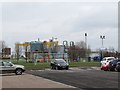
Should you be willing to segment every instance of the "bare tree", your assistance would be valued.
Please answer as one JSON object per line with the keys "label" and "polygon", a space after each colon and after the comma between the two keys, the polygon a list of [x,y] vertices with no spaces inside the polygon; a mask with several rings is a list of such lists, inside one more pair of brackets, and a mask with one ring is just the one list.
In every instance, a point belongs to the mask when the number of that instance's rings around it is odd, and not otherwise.
{"label": "bare tree", "polygon": [[15,45],[15,53],[17,60],[17,64],[22,53],[22,49],[19,45],[19,42],[16,42]]}
{"label": "bare tree", "polygon": [[86,48],[86,43],[83,41],[79,41],[81,42],[76,42],[76,46],[78,51],[78,55],[82,58],[85,58],[86,56],[87,49]]}
{"label": "bare tree", "polygon": [[70,47],[69,48],[68,53],[70,60],[72,60],[76,61],[80,60],[80,58],[88,59],[89,57],[89,55],[91,52],[90,46],[89,45],[86,49],[86,43],[83,41],[79,41],[81,42],[76,42],[76,44],[74,46]]}
{"label": "bare tree", "polygon": [[6,42],[4,41],[0,41],[0,58],[4,57],[3,56],[3,49],[6,48],[7,48]]}
{"label": "bare tree", "polygon": [[7,48],[6,42],[4,41],[0,41],[0,50],[2,51],[3,48]]}
{"label": "bare tree", "polygon": [[70,46],[72,47],[69,47],[68,51],[68,55],[71,61],[77,60],[76,59],[76,50],[75,46]]}
{"label": "bare tree", "polygon": [[81,42],[76,42],[76,45],[77,47],[85,49],[86,47],[86,43],[83,41],[79,41]]}
{"label": "bare tree", "polygon": [[76,44],[74,46],[70,47],[69,48],[68,53],[70,60],[75,60],[73,61],[77,60],[75,61],[80,60],[80,58],[86,58],[86,54],[89,50],[90,53],[90,48],[88,49],[86,49],[86,43],[83,41],[79,41],[81,42],[76,42]]}

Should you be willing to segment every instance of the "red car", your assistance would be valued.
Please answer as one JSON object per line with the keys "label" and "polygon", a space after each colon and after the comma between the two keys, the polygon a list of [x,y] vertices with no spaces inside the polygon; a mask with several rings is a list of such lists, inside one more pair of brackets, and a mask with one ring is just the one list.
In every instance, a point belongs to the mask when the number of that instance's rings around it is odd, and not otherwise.
{"label": "red car", "polygon": [[113,61],[114,60],[116,59],[113,57],[104,57],[101,62],[101,70],[108,71],[109,69],[109,62]]}
{"label": "red car", "polygon": [[109,63],[105,64],[102,64],[101,66],[101,70],[108,71]]}

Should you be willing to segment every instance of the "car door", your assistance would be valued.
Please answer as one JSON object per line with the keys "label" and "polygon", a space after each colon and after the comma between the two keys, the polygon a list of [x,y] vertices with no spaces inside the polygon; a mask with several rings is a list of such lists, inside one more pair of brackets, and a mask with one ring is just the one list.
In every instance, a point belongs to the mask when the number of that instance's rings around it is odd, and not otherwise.
{"label": "car door", "polygon": [[15,68],[11,63],[7,62],[3,62],[3,64],[2,69],[3,73],[8,73],[16,71],[15,70]]}

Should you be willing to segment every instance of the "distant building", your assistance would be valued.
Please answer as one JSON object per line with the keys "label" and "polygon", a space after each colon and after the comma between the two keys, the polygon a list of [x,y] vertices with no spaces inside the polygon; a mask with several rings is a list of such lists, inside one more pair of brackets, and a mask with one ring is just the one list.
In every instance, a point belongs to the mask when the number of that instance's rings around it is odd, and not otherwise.
{"label": "distant building", "polygon": [[[44,61],[48,60],[46,61],[56,58],[67,58],[67,53],[65,53],[65,49],[64,45],[58,45],[58,41],[48,40],[50,41],[42,41],[44,42],[38,41],[34,41],[28,42],[29,44],[22,43],[21,45],[21,43],[15,44],[19,47],[20,46],[25,47],[24,52],[22,56],[23,56],[27,59],[25,60],[29,59],[33,59],[31,60],[38,59],[42,59],[42,62],[44,59]],[[17,58],[19,58],[19,55],[17,55]]]}
{"label": "distant building", "polygon": [[65,51],[64,52],[65,48],[64,45],[58,45],[57,47],[57,51],[56,49],[57,53],[64,53]]}
{"label": "distant building", "polygon": [[57,48],[56,52],[57,50],[57,56],[55,57],[60,58],[66,59],[65,58],[67,59],[68,58],[68,54],[66,52],[65,54],[65,49],[64,45],[58,45]]}
{"label": "distant building", "polygon": [[33,43],[32,41],[30,47],[31,51],[32,52],[43,52],[43,43],[38,41],[34,41]]}
{"label": "distant building", "polygon": [[3,48],[2,51],[1,58],[4,59],[10,59],[11,55],[11,48]]}

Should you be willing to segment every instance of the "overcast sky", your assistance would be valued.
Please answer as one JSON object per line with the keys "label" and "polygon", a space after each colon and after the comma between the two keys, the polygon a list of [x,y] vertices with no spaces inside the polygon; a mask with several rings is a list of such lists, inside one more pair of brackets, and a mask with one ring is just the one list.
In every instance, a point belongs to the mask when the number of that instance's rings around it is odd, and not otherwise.
{"label": "overcast sky", "polygon": [[6,2],[7,3],[2,3],[0,6],[0,10],[2,10],[1,14],[2,16],[2,39],[6,42],[8,46],[13,48],[15,42],[20,42],[33,41],[38,39],[39,37],[41,41],[52,39],[51,38],[53,37],[58,38],[59,44],[62,44],[63,40],[79,42],[80,41],[84,41],[85,39],[84,33],[88,33],[87,42],[88,40],[88,45],[93,49],[97,49],[101,47],[101,42],[100,35],[105,35],[106,37],[104,41],[104,46],[105,48],[114,47],[117,51],[118,43],[118,3],[116,2],[65,2],[25,2],[14,2],[10,3]]}

